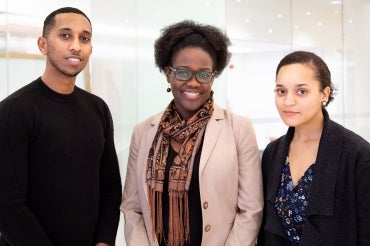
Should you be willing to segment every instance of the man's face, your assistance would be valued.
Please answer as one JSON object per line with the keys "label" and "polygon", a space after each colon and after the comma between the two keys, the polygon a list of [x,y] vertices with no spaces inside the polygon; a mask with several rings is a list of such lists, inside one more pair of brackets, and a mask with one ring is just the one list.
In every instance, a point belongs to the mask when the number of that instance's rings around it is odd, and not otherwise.
{"label": "man's face", "polygon": [[55,16],[55,24],[50,30],[46,37],[43,37],[44,41],[43,53],[47,56],[47,69],[55,75],[74,77],[78,75],[83,70],[87,63],[92,52],[92,46],[91,42],[92,30],[90,22],[83,15],[74,13],[63,13]]}

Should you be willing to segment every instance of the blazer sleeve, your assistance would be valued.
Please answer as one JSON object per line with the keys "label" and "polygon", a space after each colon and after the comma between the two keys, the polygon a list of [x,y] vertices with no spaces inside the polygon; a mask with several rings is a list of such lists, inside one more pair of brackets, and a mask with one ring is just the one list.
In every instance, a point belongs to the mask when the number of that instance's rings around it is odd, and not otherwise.
{"label": "blazer sleeve", "polygon": [[262,218],[263,202],[262,179],[260,161],[260,156],[253,125],[249,119],[243,118],[239,121],[240,125],[234,123],[233,128],[237,149],[239,173],[238,178],[239,189],[238,192],[238,210],[233,227],[228,237],[226,245],[255,245]]}
{"label": "blazer sleeve", "polygon": [[139,141],[139,132],[141,133],[138,126],[136,126],[133,131],[131,141],[128,160],[127,166],[127,170],[124,188],[123,193],[123,199],[120,208],[124,215],[125,223],[125,238],[127,246],[143,245],[142,246],[150,245],[144,221],[143,212],[141,206],[138,188],[139,185],[142,180],[138,180],[138,176],[140,177],[143,175],[139,175],[137,169],[139,165],[146,165],[142,163],[138,163],[138,152],[140,144]]}

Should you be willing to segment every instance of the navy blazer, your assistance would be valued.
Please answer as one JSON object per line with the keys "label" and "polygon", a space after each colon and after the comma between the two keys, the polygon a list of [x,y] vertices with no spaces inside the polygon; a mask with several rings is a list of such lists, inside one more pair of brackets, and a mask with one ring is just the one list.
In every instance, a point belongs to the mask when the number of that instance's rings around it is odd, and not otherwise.
{"label": "navy blazer", "polygon": [[[320,141],[310,195],[308,203],[306,220],[300,243],[301,246],[307,245],[311,246],[320,245],[370,245],[370,144],[358,135],[329,119],[327,112],[325,112],[323,132]],[[263,221],[259,235],[258,245],[291,245],[274,206],[275,200],[280,184],[282,167],[287,157],[290,143],[294,134],[294,128],[290,127],[286,134],[267,146],[262,156],[262,166],[265,204]]]}

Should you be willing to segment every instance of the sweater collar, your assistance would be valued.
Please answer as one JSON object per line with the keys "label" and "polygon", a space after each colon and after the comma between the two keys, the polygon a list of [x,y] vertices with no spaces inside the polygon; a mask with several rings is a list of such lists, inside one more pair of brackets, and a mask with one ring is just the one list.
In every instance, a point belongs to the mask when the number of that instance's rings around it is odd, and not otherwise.
{"label": "sweater collar", "polygon": [[35,81],[37,86],[44,95],[50,98],[55,101],[60,102],[67,102],[74,101],[77,99],[78,89],[76,86],[73,92],[69,94],[61,94],[55,91],[50,88],[42,81],[41,77],[40,77]]}

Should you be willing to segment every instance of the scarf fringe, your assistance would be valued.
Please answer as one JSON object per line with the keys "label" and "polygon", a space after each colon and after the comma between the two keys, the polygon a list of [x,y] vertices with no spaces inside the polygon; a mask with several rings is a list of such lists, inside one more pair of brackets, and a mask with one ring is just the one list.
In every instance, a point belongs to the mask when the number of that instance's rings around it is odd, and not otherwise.
{"label": "scarf fringe", "polygon": [[[188,193],[185,191],[177,192],[179,191],[169,191],[169,224],[168,239],[167,246],[182,246],[186,243],[190,242],[190,229],[189,220],[188,197]],[[163,234],[162,205],[162,198],[161,200],[162,193],[153,189],[149,189],[149,200],[153,202],[150,205],[151,216],[153,228],[152,232],[153,238],[157,237],[158,241],[160,242],[165,239]],[[155,214],[152,213],[155,211]]]}
{"label": "scarf fringe", "polygon": [[188,193],[185,191],[178,192],[176,191],[169,191],[169,204],[170,208],[169,219],[169,223],[168,246],[183,246],[185,242],[190,242],[190,235],[188,207]]}
{"label": "scarf fringe", "polygon": [[162,192],[158,191],[149,188],[148,197],[149,195],[149,201],[151,201],[152,202],[148,205],[150,206],[151,218],[153,227],[152,234],[154,239],[157,235],[158,240],[162,240],[163,236],[163,224],[162,217],[163,219],[162,212],[162,202],[161,195],[162,197]]}

